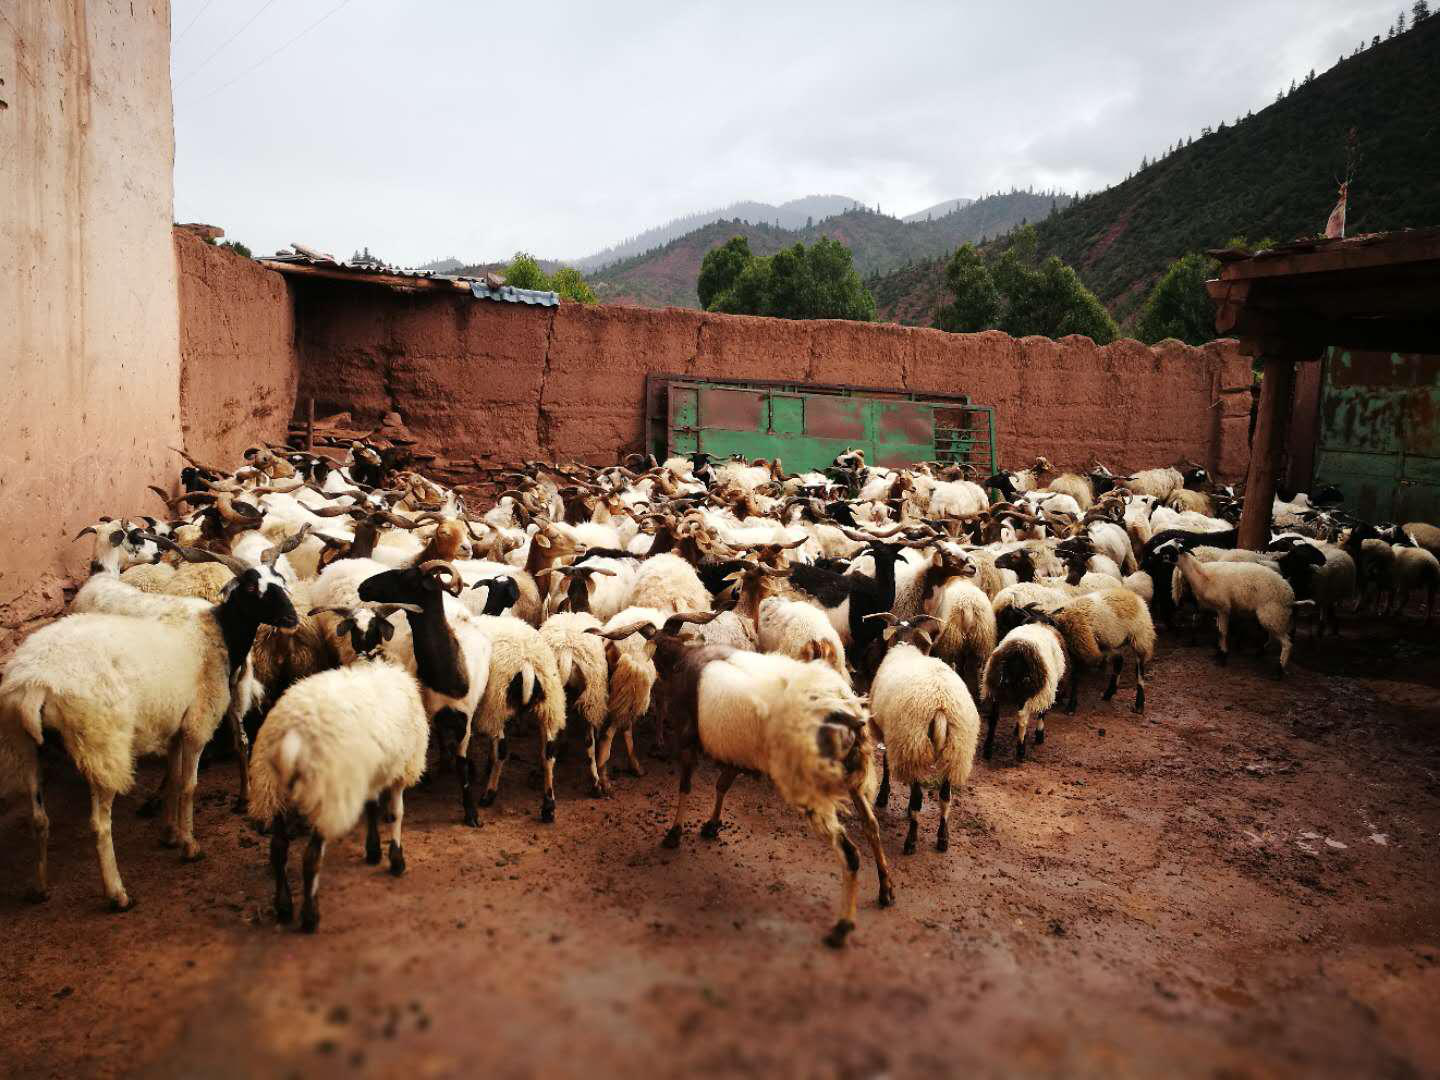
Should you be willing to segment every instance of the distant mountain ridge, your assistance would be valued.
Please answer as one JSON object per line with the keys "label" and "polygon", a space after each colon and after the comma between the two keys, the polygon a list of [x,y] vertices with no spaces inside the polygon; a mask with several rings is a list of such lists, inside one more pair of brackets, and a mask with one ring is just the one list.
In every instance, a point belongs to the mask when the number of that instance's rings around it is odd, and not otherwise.
{"label": "distant mountain ridge", "polygon": [[699,307],[696,284],[704,254],[735,236],[745,236],[754,254],[767,255],[798,242],[812,243],[821,236],[833,237],[851,249],[857,271],[868,277],[899,269],[918,261],[948,254],[961,244],[998,235],[1024,222],[1037,221],[1070,204],[1071,196],[1059,192],[1014,191],[975,200],[941,215],[909,222],[862,207],[813,221],[809,226],[789,229],[738,218],[710,222],[654,248],[587,274],[601,301],[654,306]]}
{"label": "distant mountain ridge", "polygon": [[792,229],[804,227],[809,219],[817,219],[842,213],[861,204],[852,197],[837,195],[811,195],[777,205],[751,200],[740,201],[720,209],[689,214],[652,228],[612,246],[573,261],[574,266],[587,274],[608,265],[658,247],[674,239],[719,220],[740,220],[752,224],[769,224]]}
{"label": "distant mountain ridge", "polygon": [[904,217],[900,220],[907,223],[916,222],[947,214],[973,204],[976,200],[969,198],[955,198],[940,203]]}

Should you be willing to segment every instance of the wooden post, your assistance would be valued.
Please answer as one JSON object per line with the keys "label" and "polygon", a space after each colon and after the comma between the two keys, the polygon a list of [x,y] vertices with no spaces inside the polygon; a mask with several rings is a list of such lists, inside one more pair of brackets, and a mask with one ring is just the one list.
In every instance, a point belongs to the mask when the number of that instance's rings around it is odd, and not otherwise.
{"label": "wooden post", "polygon": [[1265,356],[1261,392],[1244,497],[1244,508],[1238,532],[1238,547],[1258,551],[1269,539],[1277,464],[1283,442],[1294,376],[1294,361]]}
{"label": "wooden post", "polygon": [[315,406],[315,399],[312,397],[308,399],[307,408],[306,452],[313,454],[314,448]]}

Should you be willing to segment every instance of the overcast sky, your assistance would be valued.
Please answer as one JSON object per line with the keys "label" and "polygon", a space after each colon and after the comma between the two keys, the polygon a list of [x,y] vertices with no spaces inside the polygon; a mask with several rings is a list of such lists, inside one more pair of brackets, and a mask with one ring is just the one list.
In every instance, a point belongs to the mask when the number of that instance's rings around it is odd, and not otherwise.
{"label": "overcast sky", "polygon": [[1113,182],[1176,139],[1267,105],[1294,78],[1325,69],[1393,21],[1401,0],[1219,0],[1190,4],[1132,0],[990,2],[642,3],[625,0],[496,5],[465,0],[173,0],[177,220],[216,223],[260,254],[299,240],[346,258],[362,244],[389,261],[406,265],[452,255],[469,261],[505,258],[520,248],[553,258],[576,258],[671,218],[745,199],[779,202],[813,193],[842,193],[901,216],[947,199],[1017,186],[1086,191]]}

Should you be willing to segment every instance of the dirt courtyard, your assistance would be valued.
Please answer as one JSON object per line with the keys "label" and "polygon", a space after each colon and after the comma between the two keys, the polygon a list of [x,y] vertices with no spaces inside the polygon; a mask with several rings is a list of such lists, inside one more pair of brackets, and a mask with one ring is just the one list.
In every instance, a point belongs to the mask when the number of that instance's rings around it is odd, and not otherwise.
{"label": "dirt courtyard", "polygon": [[[764,784],[742,779],[732,791],[719,840],[698,837],[716,771],[702,770],[681,850],[659,848],[675,791],[670,766],[651,760],[643,780],[619,774],[613,799],[588,799],[577,749],[560,764],[557,823],[538,823],[539,792],[525,783],[535,750],[525,741],[479,831],[463,828],[449,771],[407,799],[405,878],[363,864],[363,829],[330,850],[322,880],[322,928],[313,938],[274,923],[264,840],[228,808],[237,784],[231,761],[202,771],[196,830],[208,858],[188,866],[157,844],[158,823],[135,818],[136,796],[116,802],[116,851],[136,908],[123,916],[106,913],[88,827],[88,797],[74,772],[51,769],[51,901],[25,904],[32,850],[22,806],[11,800],[0,815],[0,915],[9,942],[0,959],[0,1071],[6,1076],[561,1076],[737,1074],[832,1077],[985,1075],[1434,1076],[1440,1071],[1440,635],[1410,620],[1405,626],[1351,620],[1339,641],[1301,641],[1288,682],[1238,653],[1225,673],[1181,635],[1163,635],[1144,719],[1130,712],[1132,689],[1103,704],[1093,679],[1075,717],[1051,713],[1048,741],[1017,768],[1003,722],[994,762],[979,761],[956,810],[948,856],[933,851],[935,802],[927,801],[919,854],[903,857],[904,795],[897,790],[880,822],[897,881],[897,907],[880,911],[867,853],[858,928],[844,953],[822,947],[839,891],[834,856]],[[141,789],[158,781],[158,765],[145,764]]]}

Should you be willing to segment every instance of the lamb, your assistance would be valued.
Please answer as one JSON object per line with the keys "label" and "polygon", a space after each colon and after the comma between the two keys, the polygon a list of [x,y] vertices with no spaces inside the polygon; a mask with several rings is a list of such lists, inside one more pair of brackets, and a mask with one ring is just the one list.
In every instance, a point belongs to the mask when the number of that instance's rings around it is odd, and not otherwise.
{"label": "lamb", "polygon": [[[1062,634],[1053,626],[1037,620],[1019,625],[1007,633],[987,662],[982,678],[982,700],[991,706],[982,755],[989,761],[1001,707],[1013,707],[1017,709],[1015,750],[1017,761],[1024,761],[1027,728],[1031,717],[1038,717],[1035,739],[1037,745],[1044,742],[1044,716],[1053,706],[1066,669],[1066,652]],[[1033,615],[1038,609],[1031,605]]]}
{"label": "lamb", "polygon": [[931,642],[923,623],[939,624],[939,620],[925,615],[912,622],[881,616],[889,625],[884,634],[890,646],[874,677],[870,695],[872,719],[884,742],[884,769],[876,807],[886,806],[892,769],[898,783],[910,785],[909,826],[903,850],[908,855],[916,851],[919,811],[923,803],[922,782],[939,778],[940,819],[935,848],[942,853],[948,849],[948,823],[952,791],[965,786],[973,764],[979,736],[979,716],[971,694],[958,674],[942,660],[927,655]]}
{"label": "lamb", "polygon": [[537,725],[543,790],[540,820],[546,823],[553,823],[556,805],[553,773],[557,740],[565,725],[566,699],[555,656],[536,628],[512,616],[483,616],[472,619],[474,626],[490,640],[492,648],[487,688],[474,715],[474,730],[488,741],[490,768],[478,805],[489,807],[494,803],[503,766],[508,756],[507,723],[522,716],[532,717]]}
{"label": "lamb", "polygon": [[[275,879],[275,908],[278,921],[288,923],[294,913],[286,868],[290,834],[289,814],[296,813],[313,828],[304,859],[302,930],[313,933],[319,925],[318,879],[327,843],[339,840],[356,826],[363,810],[367,820],[366,862],[373,865],[380,863],[379,797],[388,796],[387,811],[393,821],[388,853],[390,873],[399,877],[406,867],[401,838],[404,790],[414,785],[425,770],[429,733],[426,711],[416,679],[403,669],[373,655],[381,640],[378,633],[361,645],[366,657],[350,666],[313,675],[293,684],[279,699],[261,729],[250,766],[251,818],[271,824],[270,860]],[[390,626],[382,616],[371,627]]]}
{"label": "lamb", "polygon": [[786,803],[802,811],[817,833],[830,841],[842,863],[841,915],[825,940],[831,947],[841,948],[854,928],[860,856],[838,819],[842,801],[848,796],[869,840],[880,876],[880,906],[893,904],[894,894],[871,802],[875,789],[874,748],[864,704],[828,665],[707,645],[696,645],[678,634],[685,621],[704,621],[714,613],[687,613],[670,617],[658,632],[649,621],[619,628],[612,633],[640,632],[655,640],[657,669],[663,673],[667,712],[676,722],[678,759],[681,773],[675,817],[662,846],[678,848],[685,808],[699,756],[703,753],[721,764],[714,809],[700,834],[707,839],[719,836],[725,793],[741,771],[769,776]]}
{"label": "lamb", "polygon": [[[620,611],[604,624],[605,649],[609,671],[608,728],[597,763],[604,776],[611,743],[617,733],[622,738],[632,770],[638,777],[644,774],[634,750],[634,726],[651,708],[653,690],[657,677],[653,659],[653,647],[646,637],[634,632],[618,638],[611,635],[618,629],[643,621],[658,629],[665,621],[666,615],[655,608],[631,608]],[[657,714],[657,743],[664,744],[663,718]]]}
{"label": "lamb", "polygon": [[445,596],[453,597],[463,589],[463,581],[453,565],[437,561],[414,567],[382,571],[364,580],[359,586],[357,601],[412,605],[419,611],[406,610],[422,697],[427,715],[441,740],[443,751],[454,757],[459,778],[464,824],[479,827],[477,804],[472,788],[474,772],[469,753],[475,713],[488,688],[491,666],[492,642],[471,617],[458,611],[451,617],[447,612]]}
{"label": "lamb", "polygon": [[585,723],[587,757],[592,785],[592,794],[598,797],[609,792],[608,777],[604,771],[602,761],[607,762],[614,731],[607,723],[607,709],[609,697],[609,670],[604,642],[588,631],[601,629],[601,623],[591,614],[580,612],[562,612],[551,616],[540,626],[539,635],[555,656],[558,677],[568,702]]}
{"label": "lamb", "polygon": [[47,729],[58,734],[91,790],[91,818],[105,891],[115,912],[133,906],[115,862],[111,826],[113,799],[133,787],[137,756],[169,752],[165,842],[179,846],[186,861],[201,857],[193,832],[194,793],[200,752],[230,707],[232,691],[259,624],[292,625],[298,620],[285,585],[269,566],[244,568],[222,603],[197,610],[183,606],[157,618],[95,613],[70,615],[31,634],[7,662],[0,686],[0,789],[17,785],[28,794],[38,853],[34,898],[48,896],[47,871],[48,819],[43,806],[38,756]]}
{"label": "lamb", "polygon": [[1292,648],[1290,632],[1296,600],[1293,588],[1279,573],[1259,565],[1242,562],[1202,563],[1187,552],[1179,555],[1175,568],[1201,608],[1215,613],[1219,638],[1216,662],[1224,665],[1228,660],[1228,628],[1231,614],[1253,614],[1280,648],[1279,675],[1284,677]]}

